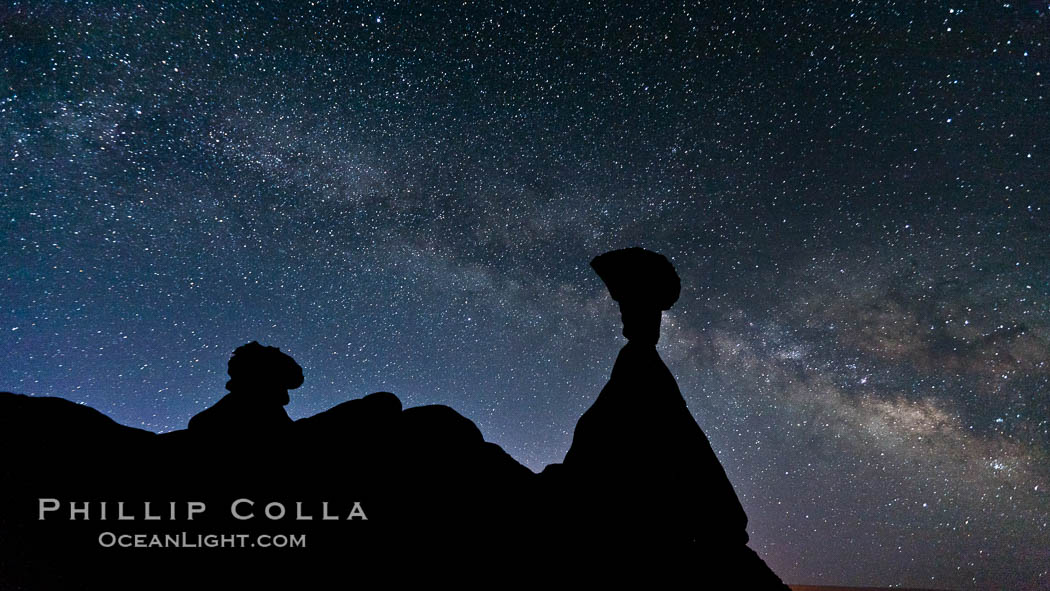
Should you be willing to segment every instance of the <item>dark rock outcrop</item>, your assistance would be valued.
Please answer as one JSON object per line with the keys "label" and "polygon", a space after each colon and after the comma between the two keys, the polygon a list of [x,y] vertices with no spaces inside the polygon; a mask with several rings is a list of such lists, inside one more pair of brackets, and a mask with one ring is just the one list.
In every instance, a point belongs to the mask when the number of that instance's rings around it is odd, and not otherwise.
{"label": "dark rock outcrop", "polygon": [[[193,584],[200,572],[226,573],[241,582],[301,584],[306,578],[358,581],[392,577],[401,582],[454,578],[468,572],[481,577],[547,577],[562,570],[587,581],[616,579],[628,572],[660,576],[689,571],[709,562],[687,543],[671,543],[680,528],[669,523],[651,529],[633,543],[620,534],[603,539],[595,533],[622,531],[625,517],[663,510],[641,501],[630,507],[606,507],[593,483],[572,471],[576,452],[538,476],[487,441],[472,422],[444,405],[404,409],[392,393],[375,393],[298,421],[266,438],[217,437],[188,430],[157,434],[122,426],[93,409],[64,400],[0,393],[0,443],[7,452],[1,469],[0,588],[83,589]],[[305,535],[306,548],[201,548],[207,535],[245,536],[249,544],[260,535]],[[177,538],[181,547],[120,548],[120,535],[128,542],[149,545]],[[594,528],[594,517],[605,510],[606,524],[620,527]],[[189,503],[203,503],[204,511],[190,516]],[[737,558],[754,556],[741,542]],[[242,520],[233,515],[232,503],[245,498],[236,509]],[[610,572],[596,568],[599,563],[616,566]],[[653,548],[671,552],[654,557]],[[654,560],[663,570],[649,572]],[[629,553],[635,562],[619,562]]]}
{"label": "dark rock outcrop", "polygon": [[[536,525],[527,504],[537,477],[494,444],[485,442],[477,426],[445,405],[404,409],[392,393],[374,393],[268,433],[195,429],[158,434],[122,426],[93,409],[60,399],[0,393],[0,443],[7,452],[0,470],[0,588],[53,589],[135,586],[135,581],[153,581],[150,585],[193,581],[193,572],[237,573],[239,580],[269,584],[286,576],[334,576],[352,563],[350,580],[392,574],[411,581],[416,576],[397,569],[406,563],[436,567],[471,557],[470,572],[495,571],[536,537],[525,529]],[[210,534],[232,536],[287,535],[305,535],[306,548],[190,548]],[[116,536],[146,534],[140,543],[166,543],[165,536],[175,536],[182,548],[121,548]],[[190,503],[200,503],[206,509],[191,515]]]}

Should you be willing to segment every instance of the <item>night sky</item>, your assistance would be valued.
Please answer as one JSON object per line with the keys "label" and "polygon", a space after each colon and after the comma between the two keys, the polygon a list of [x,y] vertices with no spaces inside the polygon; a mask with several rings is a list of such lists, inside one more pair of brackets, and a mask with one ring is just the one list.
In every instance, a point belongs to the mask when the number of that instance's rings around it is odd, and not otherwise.
{"label": "night sky", "polygon": [[282,348],[303,366],[307,382],[292,394],[289,414],[297,419],[374,391],[391,390],[407,405],[448,404],[478,424],[485,436],[535,471],[564,457],[578,416],[596,399],[622,343],[618,310],[587,262],[606,250],[639,245],[668,255],[683,278],[682,298],[665,316],[660,351],[723,464],[750,518],[751,546],[789,583],[922,586],[955,589],[1050,589],[1050,108],[1050,3],[1044,2],[733,2],[615,6],[591,2],[544,3],[66,2],[39,0],[0,6],[0,389],[81,401],[125,424],[157,431],[178,429],[225,393],[226,362],[235,347],[252,339]]}

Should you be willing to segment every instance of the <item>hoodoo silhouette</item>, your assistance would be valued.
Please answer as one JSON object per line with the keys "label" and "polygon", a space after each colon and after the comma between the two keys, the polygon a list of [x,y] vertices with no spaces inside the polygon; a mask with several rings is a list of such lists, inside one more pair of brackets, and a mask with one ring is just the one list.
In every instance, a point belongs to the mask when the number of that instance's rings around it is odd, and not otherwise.
{"label": "hoodoo silhouette", "polygon": [[221,573],[243,584],[308,586],[312,581],[430,583],[437,579],[496,582],[510,575],[598,583],[630,575],[688,579],[713,588],[786,589],[747,545],[747,517],[707,439],[689,411],[676,382],[657,352],[662,312],[676,303],[682,286],[673,266],[664,256],[635,247],[603,254],[591,262],[620,308],[625,344],[617,357],[609,381],[579,421],[565,459],[536,475],[484,438],[476,425],[450,408],[437,405],[404,409],[395,395],[383,391],[342,403],[314,416],[292,421],[284,411],[289,391],[303,384],[303,369],[287,354],[254,341],[236,349],[228,365],[228,395],[192,418],[187,429],[161,434],[121,426],[94,410],[65,400],[0,393],[0,443],[10,456],[0,469],[0,588],[87,589],[197,584],[202,573]]}
{"label": "hoodoo silhouette", "polygon": [[228,373],[231,378],[225,385],[230,392],[214,405],[192,417],[187,427],[193,432],[208,433],[214,436],[226,436],[250,432],[274,432],[289,428],[293,424],[283,407],[290,402],[288,390],[297,388],[305,382],[302,369],[292,358],[275,347],[265,347],[253,341],[236,349],[228,364]]}
{"label": "hoodoo silhouette", "polygon": [[[561,466],[549,468],[548,472],[570,489],[569,507],[579,520],[589,544],[619,553],[626,547],[635,558],[642,551],[655,561],[670,555],[698,566],[705,566],[714,580],[751,589],[787,588],[747,546],[746,515],[709,441],[691,414],[675,380],[657,352],[662,312],[671,308],[679,297],[682,284],[673,266],[663,255],[640,248],[630,248],[601,254],[590,263],[620,307],[623,334],[628,340],[618,355],[609,380],[593,404],[578,421],[571,446]],[[609,515],[625,516],[610,521]]]}

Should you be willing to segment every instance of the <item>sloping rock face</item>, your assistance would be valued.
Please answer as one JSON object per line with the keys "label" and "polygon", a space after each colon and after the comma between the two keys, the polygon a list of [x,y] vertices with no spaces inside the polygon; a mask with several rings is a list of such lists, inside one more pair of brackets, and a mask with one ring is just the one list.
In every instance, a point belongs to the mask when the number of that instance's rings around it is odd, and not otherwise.
{"label": "sloping rock face", "polygon": [[61,399],[0,393],[0,443],[5,451],[0,472],[0,588],[31,589],[163,588],[228,584],[297,588],[385,584],[404,585],[446,581],[473,588],[564,579],[590,585],[641,577],[655,582],[703,572],[704,583],[742,588],[778,588],[779,581],[744,544],[729,544],[718,557],[687,543],[661,543],[659,527],[646,529],[648,539],[637,539],[630,526],[618,537],[616,524],[644,518],[646,506],[615,502],[615,490],[593,505],[608,513],[602,527],[595,527],[596,511],[575,512],[583,497],[604,492],[581,484],[581,473],[569,465],[554,465],[538,476],[486,441],[474,423],[444,405],[404,409],[393,393],[375,393],[279,428],[193,429],[157,434],[119,425],[96,410]]}

